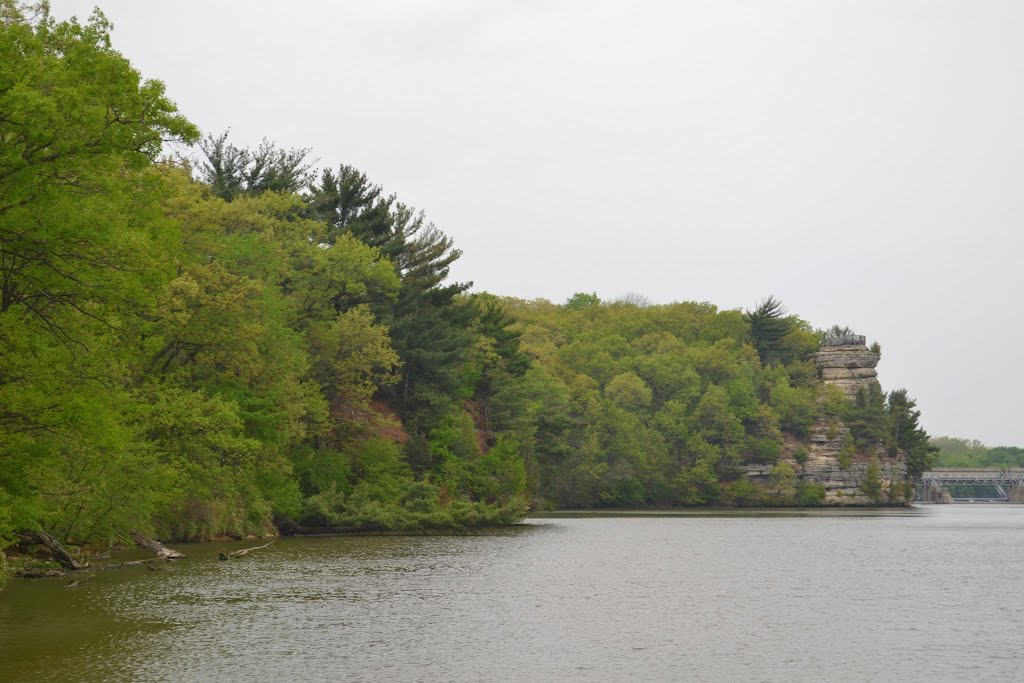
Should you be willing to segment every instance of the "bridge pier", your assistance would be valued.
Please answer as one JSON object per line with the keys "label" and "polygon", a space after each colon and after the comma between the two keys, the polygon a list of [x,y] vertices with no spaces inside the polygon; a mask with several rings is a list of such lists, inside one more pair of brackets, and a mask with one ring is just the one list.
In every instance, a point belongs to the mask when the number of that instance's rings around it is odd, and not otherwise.
{"label": "bridge pier", "polygon": [[951,493],[940,486],[930,486],[929,497],[930,502],[941,504],[953,504],[953,499]]}
{"label": "bridge pier", "polygon": [[940,484],[933,481],[923,480],[917,484],[917,499],[922,502],[945,504],[952,504],[952,498],[950,493],[943,488]]}
{"label": "bridge pier", "polygon": [[1006,488],[1007,498],[1008,502],[1013,503],[1024,504],[1024,483],[1018,482]]}

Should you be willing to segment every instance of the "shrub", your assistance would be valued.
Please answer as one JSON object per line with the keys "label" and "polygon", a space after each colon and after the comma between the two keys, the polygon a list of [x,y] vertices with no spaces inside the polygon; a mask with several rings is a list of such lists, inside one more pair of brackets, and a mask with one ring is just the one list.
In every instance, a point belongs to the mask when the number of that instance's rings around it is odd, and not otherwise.
{"label": "shrub", "polygon": [[880,501],[882,494],[882,484],[878,459],[875,457],[867,469],[864,480],[861,484],[861,489],[876,502]]}
{"label": "shrub", "polygon": [[815,506],[820,505],[825,498],[826,493],[824,485],[812,482],[801,482],[798,488],[797,497],[797,504],[801,506]]}
{"label": "shrub", "polygon": [[778,458],[781,452],[781,446],[777,441],[768,439],[751,439],[750,446],[750,457],[751,461],[759,463],[774,463]]}
{"label": "shrub", "polygon": [[729,501],[737,506],[748,507],[761,505],[763,497],[761,488],[756,485],[752,482],[746,479],[740,479],[730,485],[727,491]]}
{"label": "shrub", "polygon": [[847,433],[844,437],[842,446],[837,456],[840,469],[846,471],[851,467],[852,462],[852,458],[855,452],[855,443],[851,434]]}
{"label": "shrub", "polygon": [[772,498],[771,503],[775,505],[792,505],[795,499],[798,484],[795,471],[792,466],[785,462],[775,464],[770,473],[770,482],[769,487]]}

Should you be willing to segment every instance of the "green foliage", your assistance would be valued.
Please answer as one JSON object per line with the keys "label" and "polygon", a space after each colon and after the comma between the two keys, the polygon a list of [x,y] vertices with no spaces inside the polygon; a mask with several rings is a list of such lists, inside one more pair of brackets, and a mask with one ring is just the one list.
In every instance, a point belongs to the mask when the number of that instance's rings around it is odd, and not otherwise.
{"label": "green foliage", "polygon": [[348,492],[353,477],[350,457],[342,453],[327,449],[317,449],[310,446],[295,449],[290,458],[295,478],[302,495],[307,496],[318,494],[333,488]]}
{"label": "green foliage", "polygon": [[864,452],[868,452],[883,441],[886,436],[886,410],[885,397],[877,383],[872,383],[866,388],[861,388],[852,404],[848,404],[842,414],[843,419],[853,436],[857,449]]}
{"label": "green foliage", "polygon": [[519,518],[525,513],[526,503],[523,495],[502,486],[521,487],[525,481],[521,466],[503,464],[505,457],[515,450],[514,444],[505,445],[488,460],[478,465],[477,476],[494,475],[491,490],[497,494],[491,502],[476,501],[454,498],[446,485],[413,479],[398,447],[394,443],[378,440],[367,441],[356,457],[360,480],[348,494],[333,488],[313,496],[307,501],[304,517],[305,521],[336,528],[356,530],[398,530],[455,529],[506,524]]}
{"label": "green foliage", "polygon": [[[0,140],[0,391],[0,548],[21,531],[44,528],[62,539],[102,545],[136,528],[177,539],[266,531],[273,522],[300,521],[312,512],[355,516],[361,526],[456,526],[509,520],[525,510],[527,448],[511,434],[489,434],[482,452],[462,406],[472,395],[490,400],[530,368],[510,319],[497,299],[472,303],[459,296],[466,286],[444,282],[458,251],[442,232],[347,168],[347,199],[330,204],[327,181],[302,194],[310,172],[306,150],[283,151],[266,142],[252,152],[232,146],[225,135],[206,138],[199,183],[184,169],[153,162],[164,141],[194,142],[199,135],[164,96],[162,83],[143,80],[109,44],[109,25],[99,13],[86,24],[51,20],[44,5],[32,20],[11,3],[4,3],[0,39]],[[447,415],[462,415],[460,443],[437,435],[433,457],[415,471],[397,444],[377,437],[377,431],[404,437],[391,406],[423,433],[445,428]],[[506,401],[503,427],[533,438],[521,417],[525,404]],[[433,496],[428,517],[407,516]]]}
{"label": "green foliage", "polygon": [[794,321],[786,316],[786,310],[780,301],[776,300],[772,295],[760,302],[755,309],[744,313],[744,319],[749,326],[751,338],[761,360],[764,364],[780,360],[782,355],[783,339],[794,329]]}
{"label": "green foliage", "polygon": [[889,393],[887,405],[890,449],[903,450],[908,456],[908,478],[915,479],[934,465],[939,448],[931,443],[927,432],[919,426],[920,411],[916,409],[916,402],[908,397],[906,390],[902,389]]}
{"label": "green foliage", "polygon": [[750,460],[756,463],[772,463],[776,461],[781,453],[782,447],[778,441],[769,439],[751,439],[749,444]]}
{"label": "green foliage", "polygon": [[698,436],[708,443],[714,445],[735,445],[741,440],[744,432],[743,426],[739,418],[732,412],[725,389],[717,385],[712,385],[705,393],[697,404],[693,412],[691,420],[691,432]]}
{"label": "green foliage", "polygon": [[856,445],[854,437],[849,431],[844,434],[841,447],[837,457],[839,466],[841,470],[849,470],[852,464],[852,459],[856,452]]}
{"label": "green foliage", "polygon": [[630,372],[617,375],[609,381],[604,390],[604,395],[612,402],[622,408],[629,410],[638,410],[650,406],[652,399],[652,392],[642,378]]}
{"label": "green foliage", "polygon": [[908,503],[912,501],[914,494],[914,486],[910,482],[902,481],[891,481],[889,489],[889,501],[893,503]]}
{"label": "green foliage", "polygon": [[202,139],[199,146],[205,158],[201,162],[198,169],[201,177],[213,193],[226,201],[230,201],[243,194],[255,195],[267,192],[292,193],[304,188],[311,178],[312,164],[306,160],[310,151],[306,149],[281,150],[265,139],[256,150],[239,148],[228,142],[228,132],[217,136],[209,135]]}
{"label": "green foliage", "polygon": [[[307,149],[282,150],[267,141],[252,151],[237,147],[225,135],[205,137],[196,178],[185,168],[155,160],[165,141],[197,142],[199,134],[166,97],[162,83],[144,80],[109,43],[109,23],[97,12],[87,23],[55,21],[43,4],[32,18],[10,1],[0,0],[0,404],[0,550],[20,533],[41,528],[64,540],[103,545],[136,528],[178,540],[259,533],[286,522],[372,530],[464,528],[512,521],[524,513],[531,498],[545,505],[592,506],[811,504],[821,499],[780,457],[785,439],[806,437],[821,414],[853,431],[844,451],[881,445],[909,453],[914,473],[930,465],[933,451],[905,392],[866,394],[851,405],[838,391],[822,391],[808,357],[819,336],[770,297],[746,314],[694,302],[654,305],[637,295],[603,305],[595,293],[577,293],[563,305],[466,293],[470,284],[450,282],[449,271],[461,254],[444,232],[349,165],[313,173]],[[769,485],[743,479],[744,464],[774,463]]]}
{"label": "green foliage", "polygon": [[393,373],[399,365],[399,358],[391,346],[387,329],[374,323],[373,315],[366,306],[360,306],[338,314],[333,321],[313,323],[306,330],[312,363],[311,374],[324,387],[328,399],[337,406],[344,406],[350,409],[366,409],[373,395],[382,387],[393,383],[398,379]]}
{"label": "green foliage", "polygon": [[800,438],[806,437],[809,433],[811,428],[819,416],[819,408],[816,393],[813,388],[791,386],[787,378],[774,383],[771,387],[769,397],[769,404],[778,416],[780,428]]}
{"label": "green foliage", "polygon": [[[520,393],[519,433],[533,438],[522,442],[532,464],[531,484],[544,501],[566,507],[659,505],[752,504],[796,504],[802,499],[816,504],[820,498],[817,489],[789,488],[781,496],[766,485],[750,490],[741,482],[744,464],[779,464],[786,438],[805,439],[819,420],[827,420],[830,438],[837,438],[849,420],[865,451],[888,443],[889,408],[879,391],[852,403],[835,386],[822,386],[806,356],[817,348],[821,337],[796,317],[785,318],[773,300],[761,315],[776,314],[785,321],[769,364],[746,342],[750,334],[749,321],[735,311],[721,312],[705,304],[683,303],[637,307],[616,302],[599,306],[581,296],[577,306],[507,300],[506,305],[536,366],[525,377],[543,378],[543,391],[530,398]],[[857,449],[856,437],[849,434],[841,454],[841,466],[850,468]],[[794,452],[798,462],[809,457],[805,447]]]}
{"label": "green foliage", "polygon": [[810,482],[800,482],[797,494],[797,506],[807,507],[819,505],[825,499],[826,493],[824,485]]}
{"label": "green foliage", "polygon": [[527,487],[527,475],[519,444],[513,437],[501,437],[487,453],[472,460],[469,468],[471,477],[468,483],[471,498],[485,503],[505,505],[510,501],[525,496]]}
{"label": "green foliage", "polygon": [[934,463],[928,463],[940,467],[1024,467],[1024,448],[1003,446],[997,447],[987,447],[981,441],[950,437],[936,437],[929,440],[929,445],[936,449]]}
{"label": "green foliage", "polygon": [[880,472],[880,464],[877,457],[873,458],[866,471],[864,479],[861,485],[861,490],[876,502],[880,502],[882,497],[882,482]]}
{"label": "green foliage", "polygon": [[[837,418],[845,416],[849,408],[849,401],[840,389],[833,385],[828,385],[824,387],[822,395],[822,408],[825,415],[830,418]],[[835,436],[829,436],[831,440]]]}
{"label": "green foliage", "polygon": [[769,489],[776,505],[793,505],[796,501],[798,490],[798,483],[796,473],[792,466],[784,462],[775,465],[772,469],[769,476]]}
{"label": "green foliage", "polygon": [[581,310],[587,307],[597,305],[601,303],[599,298],[595,292],[591,293],[577,292],[566,301],[565,307],[571,310]]}
{"label": "green foliage", "polygon": [[769,504],[765,499],[769,495],[765,488],[745,479],[741,479],[731,484],[726,491],[728,502],[739,507],[754,507]]}
{"label": "green foliage", "polygon": [[697,506],[717,503],[721,495],[721,487],[714,471],[707,461],[703,461],[692,467],[681,470],[673,482],[673,487],[676,492],[676,500],[678,504],[685,506]]}
{"label": "green foliage", "polygon": [[127,61],[109,46],[110,23],[97,11],[87,24],[55,21],[44,4],[30,20],[12,3],[7,3],[0,21],[0,111],[0,231],[0,313],[9,314],[8,324],[23,325],[52,336],[66,346],[84,346],[88,332],[81,327],[103,325],[114,309],[146,294],[136,274],[154,265],[152,249],[160,240],[144,220],[146,198],[151,197],[153,176],[145,171],[165,140],[193,141],[198,133],[165,96],[163,83],[143,80]]}

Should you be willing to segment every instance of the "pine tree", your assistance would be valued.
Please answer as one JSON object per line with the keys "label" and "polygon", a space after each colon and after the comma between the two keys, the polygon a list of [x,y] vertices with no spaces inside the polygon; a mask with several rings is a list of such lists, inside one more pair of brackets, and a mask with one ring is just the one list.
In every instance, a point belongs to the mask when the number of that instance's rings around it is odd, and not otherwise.
{"label": "pine tree", "polygon": [[930,438],[926,431],[919,426],[920,411],[916,409],[916,402],[909,398],[905,389],[890,392],[887,405],[890,449],[906,451],[908,460],[908,479],[915,479],[932,467],[939,449],[930,444]]}
{"label": "pine tree", "polygon": [[256,149],[240,148],[228,142],[228,131],[217,136],[209,135],[200,142],[199,146],[204,158],[199,165],[200,177],[218,197],[230,201],[241,195],[257,195],[267,191],[293,193],[303,188],[309,180],[314,161],[308,159],[310,149],[300,148],[283,150],[265,138]]}
{"label": "pine tree", "polygon": [[394,195],[384,195],[380,187],[370,182],[365,174],[350,166],[343,165],[335,172],[325,169],[318,182],[310,187],[308,215],[328,223],[328,242],[335,240],[341,235],[348,234],[377,249],[393,263],[401,282],[397,301],[385,300],[370,303],[379,319],[390,328],[392,343],[402,361],[399,381],[384,392],[413,431],[425,431],[455,405],[464,381],[462,370],[473,340],[469,327],[476,314],[475,309],[459,297],[472,283],[447,283],[451,265],[462,255],[451,239],[432,223],[427,222],[424,213],[399,202]]}
{"label": "pine tree", "polygon": [[774,361],[779,361],[782,353],[782,339],[794,329],[794,321],[786,316],[787,312],[783,304],[771,295],[760,302],[754,310],[744,312],[744,320],[749,324],[751,339],[763,364],[767,364]]}

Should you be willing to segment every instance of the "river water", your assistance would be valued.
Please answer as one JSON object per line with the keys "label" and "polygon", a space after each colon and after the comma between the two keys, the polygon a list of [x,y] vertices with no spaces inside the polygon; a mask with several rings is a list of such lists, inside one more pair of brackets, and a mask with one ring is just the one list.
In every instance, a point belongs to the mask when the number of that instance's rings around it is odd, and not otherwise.
{"label": "river water", "polygon": [[287,538],[237,561],[217,562],[217,551],[252,546],[256,542],[179,546],[191,556],[163,572],[134,567],[100,573],[69,589],[68,579],[14,580],[0,594],[0,679],[13,681],[86,680],[393,680],[424,681],[447,680],[691,680],[708,681],[1019,680],[1024,674],[1024,505],[946,505],[898,510],[542,516],[502,531],[465,536],[419,536]]}

